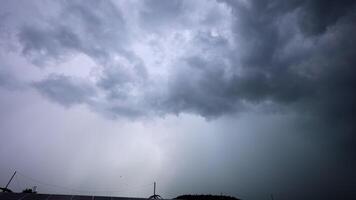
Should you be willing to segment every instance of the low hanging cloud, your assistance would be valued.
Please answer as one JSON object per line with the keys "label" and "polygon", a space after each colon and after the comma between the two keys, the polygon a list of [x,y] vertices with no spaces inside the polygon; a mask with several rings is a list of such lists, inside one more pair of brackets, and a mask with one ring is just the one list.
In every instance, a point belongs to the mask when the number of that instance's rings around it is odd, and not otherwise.
{"label": "low hanging cloud", "polygon": [[95,90],[89,85],[84,81],[83,81],[62,75],[52,75],[46,79],[33,84],[36,89],[37,89],[48,98],[53,101],[61,104],[67,107],[77,104],[87,103],[90,102],[91,97],[95,96]]}
{"label": "low hanging cloud", "polygon": [[[331,121],[338,126],[347,127],[349,133],[356,129],[352,122],[355,117],[355,73],[354,66],[356,62],[355,35],[355,2],[350,0],[334,2],[296,0],[287,2],[282,0],[256,1],[233,1],[226,0],[202,2],[176,1],[164,1],[159,4],[147,2],[137,2],[129,5],[136,8],[135,12],[127,12],[126,7],[109,1],[85,3],[79,1],[59,3],[58,13],[50,18],[44,18],[42,25],[28,23],[19,28],[18,38],[23,54],[36,65],[46,67],[47,61],[61,62],[78,54],[88,55],[101,69],[94,81],[77,81],[75,77],[69,77],[53,74],[32,84],[38,91],[53,101],[66,106],[74,104],[85,104],[96,111],[118,117],[133,117],[187,113],[193,113],[207,118],[211,118],[234,113],[263,105],[285,109],[315,118],[326,124]],[[199,11],[203,5],[205,12]]]}

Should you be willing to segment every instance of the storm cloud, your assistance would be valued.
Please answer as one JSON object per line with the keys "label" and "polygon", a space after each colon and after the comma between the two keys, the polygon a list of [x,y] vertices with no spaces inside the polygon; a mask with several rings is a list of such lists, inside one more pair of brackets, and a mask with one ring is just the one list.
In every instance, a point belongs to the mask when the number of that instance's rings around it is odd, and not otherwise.
{"label": "storm cloud", "polygon": [[[27,77],[5,67],[8,75],[0,71],[0,87],[9,88],[17,84],[30,86],[25,90],[34,90],[50,101],[70,109],[85,105],[91,112],[110,120],[138,120],[154,118],[168,118],[173,115],[202,117],[206,122],[217,121],[248,115],[267,115],[271,114],[295,116],[287,122],[298,127],[295,131],[312,141],[319,141],[338,155],[324,163],[348,162],[350,166],[356,166],[356,142],[354,121],[356,110],[356,36],[356,2],[351,0],[333,1],[311,0],[272,0],[260,1],[256,0],[182,1],[167,1],[156,0],[127,2],[105,1],[63,1],[28,4],[28,10],[39,11],[18,13],[16,6],[9,2],[2,2],[5,6],[1,12],[0,30],[2,52],[21,57],[16,65],[28,64],[35,72]],[[316,193],[330,187],[318,177]],[[338,177],[351,177],[345,183],[351,186],[355,184],[351,179],[355,176],[348,171]],[[339,181],[336,173],[330,178],[335,182]],[[336,171],[344,169],[342,165],[336,165]],[[285,132],[289,128],[280,128]]]}
{"label": "storm cloud", "polygon": [[[168,72],[173,77],[169,80],[157,80],[153,77],[147,77],[145,70],[154,66],[148,66],[129,50],[131,41],[123,38],[130,38],[127,32],[120,12],[108,2],[94,3],[103,8],[96,10],[90,9],[89,4],[65,3],[60,13],[61,20],[51,19],[59,23],[47,22],[49,27],[24,26],[19,32],[19,40],[23,47],[22,52],[26,55],[34,54],[29,58],[37,60],[59,59],[69,54],[82,53],[86,54],[104,68],[103,75],[98,79],[97,86],[103,91],[110,94],[107,98],[115,98],[114,93],[120,92],[125,97],[131,92],[130,88],[126,90],[120,88],[132,87],[144,94],[141,100],[146,100],[145,95],[152,99],[144,109],[151,110],[157,109],[164,113],[192,112],[206,117],[215,116],[236,110],[244,104],[241,102],[257,104],[267,101],[277,104],[297,105],[303,107],[316,107],[319,112],[327,113],[341,106],[352,107],[354,98],[352,94],[354,87],[353,66],[355,54],[353,35],[355,31],[353,25],[355,18],[353,1],[325,4],[320,1],[293,1],[289,2],[271,1],[262,2],[250,1],[245,3],[238,1],[220,2],[230,14],[228,29],[222,31],[230,33],[225,35],[201,27],[191,31],[189,38],[185,38],[184,33],[179,32],[181,23],[190,28],[192,22],[187,21],[183,7],[190,6],[188,2],[178,1],[159,4],[143,3],[155,8],[143,7],[137,23],[145,23],[154,27],[174,31],[173,21],[178,20],[176,39],[189,40],[194,46],[194,53],[188,50],[193,47],[187,44],[187,51],[178,56],[164,67],[173,70]],[[150,85],[160,82],[167,84],[165,90],[170,92],[161,95],[145,91],[147,87],[139,87],[142,83]],[[160,9],[167,13],[166,19],[171,21],[161,21],[150,13],[160,13]],[[69,18],[73,15],[80,23],[73,27]],[[154,31],[143,27],[145,35],[154,34]],[[166,28],[155,25],[157,21],[171,26]],[[202,16],[201,21],[208,21],[210,16]],[[211,25],[210,29],[219,28],[219,23]],[[336,103],[342,99],[343,105]],[[353,109],[343,109],[345,113]],[[75,95],[68,91],[68,96]],[[329,17],[325,17],[328,13],[332,13]],[[349,94],[348,98],[341,98]],[[174,55],[176,50],[172,49]]]}

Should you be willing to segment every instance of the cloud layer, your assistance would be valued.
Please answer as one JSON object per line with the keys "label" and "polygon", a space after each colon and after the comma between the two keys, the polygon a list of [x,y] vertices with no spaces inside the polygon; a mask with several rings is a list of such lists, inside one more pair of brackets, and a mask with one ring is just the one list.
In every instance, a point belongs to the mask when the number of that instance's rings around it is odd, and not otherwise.
{"label": "cloud layer", "polygon": [[[289,2],[277,1],[233,1],[209,2],[201,12],[201,3],[179,1],[163,2],[157,4],[146,2],[131,4],[136,12],[129,13],[123,5],[115,5],[109,2],[94,2],[90,4],[77,2],[64,2],[59,5],[58,13],[51,18],[39,19],[43,23],[21,26],[18,35],[23,54],[39,66],[46,67],[46,61],[60,62],[78,54],[85,54],[97,64],[99,71],[95,76],[95,80],[87,83],[74,84],[76,77],[58,78],[62,75],[50,75],[34,84],[39,91],[52,100],[66,106],[73,104],[86,104],[94,110],[112,117],[134,117],[186,113],[193,113],[208,118],[234,113],[259,106],[273,110],[285,109],[299,112],[303,115],[317,119],[326,124],[332,123],[353,132],[354,128],[352,122],[354,118],[355,100],[353,93],[355,86],[354,68],[355,58],[354,19],[355,3],[351,1],[327,3],[320,1],[293,1]],[[92,92],[86,92],[90,86]],[[92,6],[100,8],[92,10]]]}
{"label": "cloud layer", "polygon": [[[109,1],[101,2],[61,1],[54,3],[46,3],[54,10],[50,14],[44,11],[34,15],[34,20],[18,20],[14,23],[6,17],[3,23],[17,43],[21,54],[38,67],[43,68],[53,67],[74,58],[78,55],[84,55],[94,62],[95,67],[86,67],[91,71],[89,76],[83,78],[71,74],[63,75],[55,70],[42,76],[42,80],[35,79],[31,85],[47,98],[66,107],[81,103],[110,118],[124,117],[135,118],[185,113],[197,114],[208,119],[250,110],[275,110],[296,112],[305,118],[315,120],[316,124],[321,123],[326,130],[341,126],[340,134],[353,144],[354,140],[355,87],[354,67],[356,55],[354,36],[355,2],[347,0],[340,2],[306,1],[298,0],[286,2],[277,0],[263,1],[226,1],[190,2],[186,1],[134,2],[127,4],[114,3]],[[2,77],[2,85],[6,85],[7,79]],[[25,14],[19,19],[30,17]],[[42,5],[35,5],[40,11]]]}
{"label": "cloud layer", "polygon": [[[276,105],[281,104],[306,109],[312,107],[323,116],[331,116],[334,109],[348,112],[353,105],[354,98],[352,94],[354,82],[352,74],[355,53],[353,36],[354,6],[353,1],[325,4],[320,1],[294,1],[290,2],[274,1],[259,2],[255,1],[234,1],[210,2],[205,11],[191,16],[189,10],[198,11],[200,4],[181,1],[164,2],[160,4],[146,3],[137,3],[135,12],[129,15],[119,9],[126,9],[107,2],[95,2],[91,4],[76,2],[64,2],[59,5],[58,13],[50,19],[41,19],[41,25],[34,24],[21,26],[17,37],[24,55],[41,67],[45,67],[47,61],[60,62],[78,54],[84,54],[94,60],[101,69],[92,86],[96,88],[108,107],[125,106],[130,101],[136,102],[141,115],[152,113],[177,113],[190,112],[207,117],[216,116],[242,109],[247,104],[260,104],[268,101]],[[41,82],[52,81],[51,87],[63,84],[70,84],[68,79],[59,79],[54,76],[50,76]],[[48,94],[49,90],[38,88],[41,93]],[[342,106],[337,103],[346,95],[351,95],[342,100]],[[75,95],[68,87],[68,96]],[[100,8],[93,11],[92,6]],[[217,5],[218,9],[210,8]],[[81,101],[85,104],[90,102]]]}

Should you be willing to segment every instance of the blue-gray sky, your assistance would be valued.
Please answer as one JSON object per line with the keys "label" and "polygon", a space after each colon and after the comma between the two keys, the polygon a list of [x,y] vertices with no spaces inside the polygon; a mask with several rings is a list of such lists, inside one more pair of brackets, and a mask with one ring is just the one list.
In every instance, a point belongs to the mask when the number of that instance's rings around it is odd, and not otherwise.
{"label": "blue-gray sky", "polygon": [[20,172],[10,187],[16,191],[35,185],[41,193],[66,193],[145,197],[150,195],[153,181],[158,181],[159,192],[163,197],[170,198],[183,194],[205,193],[233,195],[245,199],[267,199],[271,193],[278,199],[318,199],[329,198],[356,199],[356,142],[355,138],[356,88],[356,2],[352,0],[327,1],[317,0],[228,0],[186,1],[182,0],[110,1],[49,1],[43,0],[35,1],[1,0],[0,12],[0,184],[5,185],[14,169]]}

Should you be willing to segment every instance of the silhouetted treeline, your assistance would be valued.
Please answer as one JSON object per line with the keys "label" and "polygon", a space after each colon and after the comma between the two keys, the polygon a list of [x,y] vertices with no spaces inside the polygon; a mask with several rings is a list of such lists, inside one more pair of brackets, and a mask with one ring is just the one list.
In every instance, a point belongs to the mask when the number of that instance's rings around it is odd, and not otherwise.
{"label": "silhouetted treeline", "polygon": [[182,195],[177,197],[174,199],[191,200],[241,200],[235,197],[222,195],[221,195]]}
{"label": "silhouetted treeline", "polygon": [[22,193],[38,193],[36,191],[30,188],[27,188],[23,190]]}

